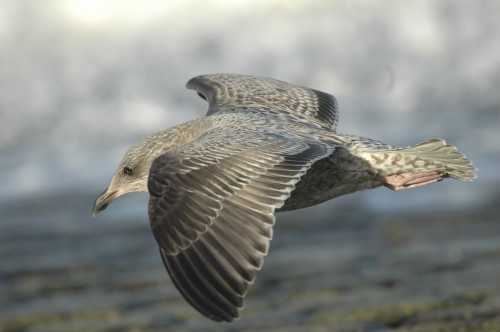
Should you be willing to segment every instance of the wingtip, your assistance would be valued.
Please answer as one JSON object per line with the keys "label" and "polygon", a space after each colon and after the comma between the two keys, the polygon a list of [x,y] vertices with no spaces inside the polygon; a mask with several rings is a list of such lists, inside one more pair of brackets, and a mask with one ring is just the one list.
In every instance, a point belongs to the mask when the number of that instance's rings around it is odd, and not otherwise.
{"label": "wingtip", "polygon": [[195,81],[201,76],[195,76],[197,77],[193,77],[188,80],[185,85],[186,88],[191,90],[195,90]]}

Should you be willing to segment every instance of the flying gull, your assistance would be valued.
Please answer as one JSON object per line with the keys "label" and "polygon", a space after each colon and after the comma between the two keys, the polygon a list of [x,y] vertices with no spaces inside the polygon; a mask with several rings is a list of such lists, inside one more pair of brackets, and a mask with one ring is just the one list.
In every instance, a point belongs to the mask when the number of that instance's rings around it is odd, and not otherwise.
{"label": "flying gull", "polygon": [[149,220],[165,266],[174,284],[186,300],[203,315],[215,321],[231,321],[238,317],[248,290],[268,253],[276,212],[309,207],[342,195],[381,186],[397,191],[421,186],[448,178],[469,182],[476,177],[470,161],[453,146],[440,139],[431,139],[409,147],[390,146],[377,140],[337,133],[338,112],[336,99],[331,94],[273,79],[239,74],[211,74],[192,78],[186,85],[209,103],[207,115],[152,135],[126,152],[107,188],[95,201],[94,215],[103,210],[116,198],[130,192],[149,192]]}

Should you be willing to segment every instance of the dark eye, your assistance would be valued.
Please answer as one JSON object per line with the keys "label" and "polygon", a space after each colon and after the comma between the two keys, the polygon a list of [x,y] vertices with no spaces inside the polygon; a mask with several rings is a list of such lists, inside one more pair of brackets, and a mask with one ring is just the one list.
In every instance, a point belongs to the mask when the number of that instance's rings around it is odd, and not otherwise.
{"label": "dark eye", "polygon": [[125,175],[129,175],[129,176],[133,174],[133,169],[130,167],[126,166],[123,168],[123,172]]}

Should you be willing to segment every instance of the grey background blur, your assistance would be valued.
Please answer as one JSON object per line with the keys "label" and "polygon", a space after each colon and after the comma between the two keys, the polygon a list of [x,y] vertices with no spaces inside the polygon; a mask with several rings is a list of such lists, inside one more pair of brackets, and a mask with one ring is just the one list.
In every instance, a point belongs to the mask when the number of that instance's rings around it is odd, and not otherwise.
{"label": "grey background blur", "polygon": [[2,180],[1,199],[10,199],[52,191],[85,190],[98,192],[104,187],[126,147],[151,133],[204,114],[206,107],[202,101],[183,87],[186,81],[197,74],[217,72],[237,72],[269,76],[335,93],[339,101],[341,116],[339,130],[380,139],[392,144],[412,144],[429,137],[441,137],[460,147],[480,169],[480,179],[472,186],[464,186],[451,183],[424,189],[425,193],[396,195],[381,191],[376,194],[402,205],[405,201],[446,204],[451,201],[466,204],[487,199],[486,186],[499,179],[496,169],[500,158],[498,139],[500,134],[500,24],[497,16],[500,6],[498,1],[420,1],[412,3],[392,2],[321,1],[317,2],[283,1],[218,1],[201,5],[195,1],[146,1],[140,5],[133,1],[30,1],[1,1],[0,14],[0,109],[2,129],[0,133]]}
{"label": "grey background blur", "polygon": [[[379,215],[401,211],[447,212],[456,209],[476,210],[498,202],[500,178],[498,170],[500,159],[500,1],[252,1],[211,1],[53,0],[49,1],[3,0],[0,4],[0,178],[0,228],[5,240],[0,245],[3,273],[71,264],[79,261],[90,262],[99,252],[90,251],[88,242],[82,243],[76,253],[70,242],[56,255],[48,248],[44,257],[34,259],[27,247],[20,251],[21,243],[49,231],[63,237],[108,227],[118,232],[128,223],[138,227],[150,242],[146,217],[146,194],[121,198],[97,220],[89,218],[93,197],[105,188],[126,148],[151,133],[203,115],[208,106],[191,91],[185,89],[184,84],[191,77],[202,73],[233,72],[268,76],[333,93],[340,104],[339,131],[371,137],[396,145],[409,145],[428,138],[443,138],[455,145],[471,159],[479,170],[479,177],[472,185],[448,181],[409,192],[395,193],[382,189],[343,197],[315,208],[288,214],[289,218],[345,215],[353,207]],[[23,313],[27,303],[21,303],[9,313]],[[162,265],[158,257],[152,257],[151,264]],[[39,310],[36,304],[29,302],[33,311]]]}

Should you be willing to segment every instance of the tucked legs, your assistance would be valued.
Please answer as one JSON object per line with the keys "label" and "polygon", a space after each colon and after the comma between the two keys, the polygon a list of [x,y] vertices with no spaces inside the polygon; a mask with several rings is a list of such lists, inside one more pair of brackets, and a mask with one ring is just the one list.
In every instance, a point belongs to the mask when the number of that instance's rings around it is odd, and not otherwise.
{"label": "tucked legs", "polygon": [[423,172],[417,173],[413,172],[409,172],[392,175],[384,177],[384,186],[394,191],[398,191],[406,189],[418,187],[426,185],[432,183],[440,181],[447,176],[442,173],[437,171],[433,171],[429,172]]}

